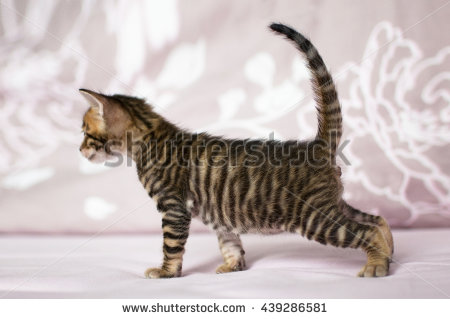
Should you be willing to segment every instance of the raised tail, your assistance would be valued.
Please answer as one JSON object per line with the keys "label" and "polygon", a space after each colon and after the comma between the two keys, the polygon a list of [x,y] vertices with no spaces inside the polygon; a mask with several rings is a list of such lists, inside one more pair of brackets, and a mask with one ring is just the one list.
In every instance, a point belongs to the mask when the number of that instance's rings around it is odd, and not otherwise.
{"label": "raised tail", "polygon": [[296,46],[304,55],[307,61],[307,65],[312,74],[312,85],[317,105],[318,115],[318,130],[316,139],[326,142],[334,163],[335,158],[336,149],[339,144],[342,133],[342,117],[340,104],[334,82],[323,60],[317,50],[311,42],[301,34],[286,25],[274,23],[269,26],[274,31],[284,35],[290,40],[294,42]]}

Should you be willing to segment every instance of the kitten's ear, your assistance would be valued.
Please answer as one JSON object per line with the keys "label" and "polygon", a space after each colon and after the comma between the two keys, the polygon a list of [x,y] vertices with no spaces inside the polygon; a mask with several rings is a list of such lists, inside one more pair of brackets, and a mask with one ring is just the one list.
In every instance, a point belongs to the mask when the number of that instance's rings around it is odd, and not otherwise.
{"label": "kitten's ear", "polygon": [[90,90],[81,88],[79,91],[84,97],[88,102],[91,107],[93,107],[98,110],[98,112],[103,118],[104,111],[104,107],[108,102],[107,98],[101,94]]}
{"label": "kitten's ear", "polygon": [[89,103],[91,107],[95,109],[98,113],[103,121],[106,125],[108,131],[111,135],[120,137],[125,133],[127,128],[129,125],[131,120],[129,115],[114,99],[110,97],[90,90],[84,89],[79,89],[80,93],[84,96]]}

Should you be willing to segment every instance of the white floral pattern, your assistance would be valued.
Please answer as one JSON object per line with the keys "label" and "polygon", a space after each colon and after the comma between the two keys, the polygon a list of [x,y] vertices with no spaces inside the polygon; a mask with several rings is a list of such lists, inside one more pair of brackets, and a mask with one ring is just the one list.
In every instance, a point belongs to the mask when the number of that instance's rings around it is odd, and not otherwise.
{"label": "white floral pattern", "polygon": [[[405,226],[413,222],[420,216],[427,214],[441,214],[450,216],[450,173],[447,166],[438,157],[450,155],[450,152],[444,153],[450,143],[450,121],[446,115],[450,112],[450,91],[448,86],[450,75],[444,63],[450,63],[450,46],[443,47],[435,56],[424,57],[421,49],[418,44],[402,35],[402,30],[393,26],[388,22],[382,22],[376,25],[369,38],[363,60],[359,66],[351,62],[346,66],[352,74],[350,82],[350,96],[343,100],[346,125],[348,129],[346,136],[349,140],[369,142],[377,148],[377,161],[389,163],[388,167],[371,169],[366,160],[370,156],[364,148],[357,149],[355,142],[350,144],[351,157],[356,159],[358,164],[350,166],[346,172],[346,180],[361,184],[369,192],[378,198],[400,203],[411,215],[404,222]],[[384,182],[380,182],[378,177],[382,173],[390,176]],[[358,115],[352,114],[352,109],[357,110]],[[382,47],[388,40],[389,46]]]}

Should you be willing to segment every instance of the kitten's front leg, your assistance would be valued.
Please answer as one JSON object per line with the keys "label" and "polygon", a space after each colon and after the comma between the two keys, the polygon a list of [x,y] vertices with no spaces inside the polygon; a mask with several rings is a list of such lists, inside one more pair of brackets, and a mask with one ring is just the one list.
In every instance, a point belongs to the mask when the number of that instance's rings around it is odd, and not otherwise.
{"label": "kitten's front leg", "polygon": [[[164,257],[162,266],[159,268],[150,268],[146,270],[145,275],[148,278],[169,278],[181,276],[183,253],[184,255],[184,248],[189,232],[191,217],[185,210],[180,208],[181,209],[172,209],[162,212],[163,215],[162,219],[163,237],[164,235],[163,251]],[[174,207],[178,205],[170,205]]]}
{"label": "kitten's front leg", "polygon": [[224,273],[236,271],[240,271],[245,269],[245,265],[244,252],[241,241],[239,235],[231,233],[223,232],[217,232],[219,242],[219,246],[224,259],[224,263],[216,269],[216,273]]}

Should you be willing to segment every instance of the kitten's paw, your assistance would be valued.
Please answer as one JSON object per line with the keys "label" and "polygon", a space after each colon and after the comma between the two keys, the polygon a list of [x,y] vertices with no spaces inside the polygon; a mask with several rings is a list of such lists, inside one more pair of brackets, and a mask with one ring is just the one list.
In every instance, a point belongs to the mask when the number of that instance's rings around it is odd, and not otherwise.
{"label": "kitten's paw", "polygon": [[245,268],[245,261],[242,257],[241,259],[235,261],[231,263],[225,263],[221,265],[216,269],[216,273],[218,274],[225,273],[240,271],[244,270]]}
{"label": "kitten's paw", "polygon": [[163,278],[168,278],[179,277],[180,275],[181,274],[176,274],[170,273],[163,269],[159,268],[150,268],[145,271],[145,277],[148,278],[152,279]]}
{"label": "kitten's paw", "polygon": [[364,266],[358,274],[359,277],[383,277],[388,275],[388,269],[389,271],[388,263],[383,263],[385,264],[368,264]]}

